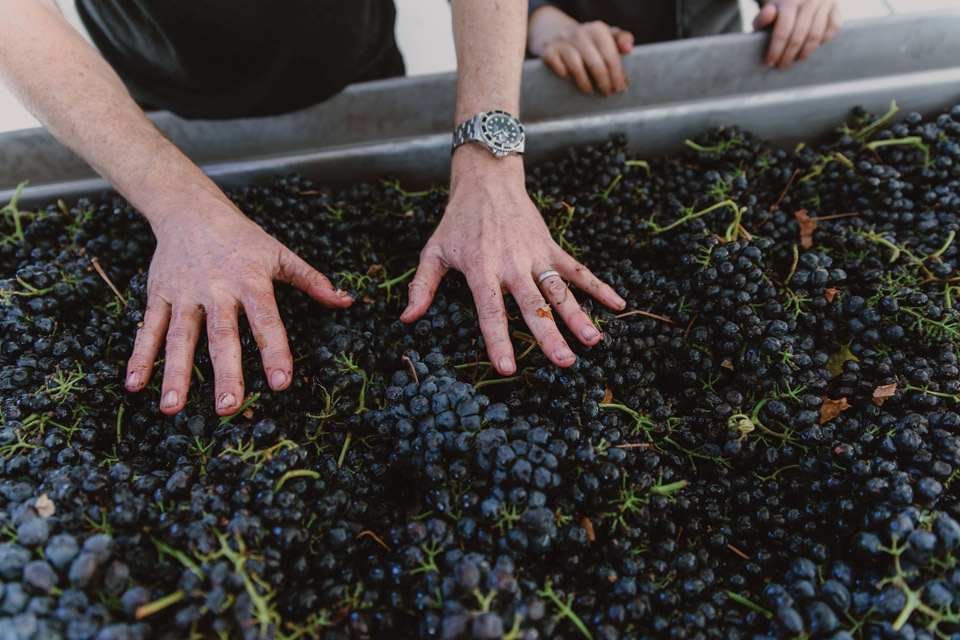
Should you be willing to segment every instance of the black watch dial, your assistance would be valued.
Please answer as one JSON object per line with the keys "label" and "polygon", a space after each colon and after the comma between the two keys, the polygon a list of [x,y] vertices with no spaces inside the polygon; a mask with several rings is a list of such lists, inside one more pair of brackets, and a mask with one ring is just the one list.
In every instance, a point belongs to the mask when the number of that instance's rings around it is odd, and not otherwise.
{"label": "black watch dial", "polygon": [[521,142],[523,133],[521,125],[511,116],[505,113],[494,112],[486,116],[481,124],[481,130],[485,139],[495,146],[506,149],[516,148]]}

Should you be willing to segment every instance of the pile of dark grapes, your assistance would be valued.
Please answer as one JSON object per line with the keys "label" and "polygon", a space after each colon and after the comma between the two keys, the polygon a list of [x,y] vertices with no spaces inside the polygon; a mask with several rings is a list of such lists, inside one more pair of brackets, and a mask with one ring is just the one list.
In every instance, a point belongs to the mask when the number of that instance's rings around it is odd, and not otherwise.
{"label": "pile of dark grapes", "polygon": [[21,212],[13,202],[0,212],[0,639],[359,638],[520,639],[959,638],[960,634],[960,238],[960,105],[929,119],[854,113],[829,144],[778,151],[736,128],[706,132],[673,157],[639,159],[618,136],[528,170],[527,187],[558,241],[628,300],[626,311],[615,314],[578,296],[605,337],[565,370],[549,364],[511,307],[517,374],[499,378],[488,362],[469,291],[460,275],[448,275],[426,317],[408,326],[397,320],[419,252],[444,211],[446,191],[411,192],[391,179],[335,191],[294,175],[229,194],[242,210],[358,300],[348,311],[325,311],[295,289],[277,288],[297,368],[291,389],[275,394],[265,385],[253,336],[242,336],[247,396],[239,414],[222,419],[213,412],[213,374],[205,343],[199,345],[189,403],[178,416],[158,412],[160,362],[146,391],[128,395],[121,379],[145,305],[146,272],[154,244],[148,225],[117,197]]}

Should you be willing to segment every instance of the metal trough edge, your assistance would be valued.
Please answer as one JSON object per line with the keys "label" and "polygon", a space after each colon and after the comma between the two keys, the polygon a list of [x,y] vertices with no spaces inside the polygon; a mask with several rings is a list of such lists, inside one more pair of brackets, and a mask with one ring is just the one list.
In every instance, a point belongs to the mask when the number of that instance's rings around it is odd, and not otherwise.
{"label": "metal trough edge", "polygon": [[[718,125],[736,125],[781,146],[800,140],[815,142],[846,118],[855,104],[882,114],[892,98],[905,110],[929,114],[960,99],[960,12],[858,21],[847,26],[809,60],[782,73],[769,70],[761,62],[768,35],[757,33],[710,37],[638,47],[624,59],[632,90],[607,99],[582,95],[568,82],[558,79],[538,61],[528,61],[524,66],[523,111],[528,133],[528,162],[538,163],[569,146],[600,140],[614,132],[626,132],[632,145],[648,155],[680,149],[683,139]],[[392,174],[415,186],[446,180],[449,171],[450,115],[453,109],[454,73],[408,78],[396,78],[351,86],[329,101],[300,112],[267,118],[220,121],[186,121],[164,112],[150,114],[156,125],[222,186],[236,186],[277,174],[299,172],[332,186]],[[9,200],[19,179],[34,180],[20,195],[24,207],[101,193],[111,188],[92,169],[40,128],[0,134],[0,204]]]}
{"label": "metal trough edge", "polygon": [[[801,141],[815,142],[841,123],[856,104],[881,114],[894,99],[904,112],[917,111],[928,115],[951,102],[960,102],[960,66],[948,69],[745,94],[556,119],[528,125],[528,163],[541,162],[572,145],[589,144],[615,133],[626,133],[630,144],[649,155],[673,152],[683,148],[683,140],[715,126],[739,126],[781,147]],[[284,154],[202,166],[205,172],[224,187],[235,187],[275,175],[297,172],[312,176],[328,186],[393,174],[415,187],[447,180],[449,168],[450,134],[436,134],[302,153]],[[111,189],[103,179],[87,179],[25,188],[20,201],[26,206],[91,195]],[[0,191],[0,203],[10,200],[14,190]]]}

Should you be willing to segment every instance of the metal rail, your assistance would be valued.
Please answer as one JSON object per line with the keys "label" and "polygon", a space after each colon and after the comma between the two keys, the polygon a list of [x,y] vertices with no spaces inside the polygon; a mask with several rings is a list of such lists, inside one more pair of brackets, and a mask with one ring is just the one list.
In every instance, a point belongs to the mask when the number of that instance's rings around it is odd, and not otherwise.
{"label": "metal rail", "polygon": [[[738,125],[780,145],[818,138],[847,117],[855,104],[883,113],[893,98],[905,110],[926,113],[960,101],[960,13],[906,16],[853,22],[808,60],[780,73],[762,65],[767,34],[735,34],[637,47],[624,61],[631,90],[607,99],[580,94],[572,84],[557,78],[537,60],[525,63],[522,115],[528,131],[528,161],[538,162],[569,146],[599,140],[614,132],[626,132],[632,146],[651,154],[677,151],[684,139],[714,125]],[[161,111],[150,115],[156,126],[219,183],[232,187],[279,173],[302,172],[326,184],[340,184],[392,174],[414,185],[447,180],[456,76],[450,73],[408,78],[398,78],[351,86],[331,100],[300,112],[267,118],[191,122]],[[21,201],[28,205],[95,194],[109,188],[84,162],[41,129],[29,129],[0,135],[0,202],[8,201],[18,181],[30,179]]]}

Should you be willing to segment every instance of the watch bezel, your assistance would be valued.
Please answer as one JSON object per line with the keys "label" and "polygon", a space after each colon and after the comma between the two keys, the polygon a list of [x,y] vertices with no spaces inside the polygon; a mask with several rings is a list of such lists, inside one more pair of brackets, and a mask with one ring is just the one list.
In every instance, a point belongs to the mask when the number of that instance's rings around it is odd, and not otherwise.
{"label": "watch bezel", "polygon": [[[512,152],[521,153],[524,147],[525,136],[524,127],[516,117],[506,111],[500,110],[493,110],[484,113],[480,119],[478,128],[481,137],[490,150],[498,157],[503,157]],[[504,145],[494,140],[487,127],[487,122],[493,115],[501,115],[505,116],[514,122],[518,129],[519,135],[517,141],[512,145]]]}

